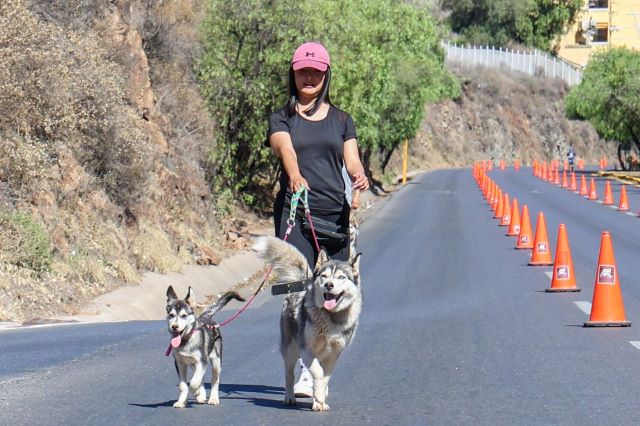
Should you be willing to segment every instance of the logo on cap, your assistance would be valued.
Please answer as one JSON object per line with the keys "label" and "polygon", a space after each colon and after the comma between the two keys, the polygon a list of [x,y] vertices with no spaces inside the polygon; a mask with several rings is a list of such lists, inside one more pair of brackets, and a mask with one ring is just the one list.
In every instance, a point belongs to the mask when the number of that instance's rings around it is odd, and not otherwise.
{"label": "logo on cap", "polygon": [[306,57],[312,56],[310,57],[315,57],[315,52],[306,52]]}

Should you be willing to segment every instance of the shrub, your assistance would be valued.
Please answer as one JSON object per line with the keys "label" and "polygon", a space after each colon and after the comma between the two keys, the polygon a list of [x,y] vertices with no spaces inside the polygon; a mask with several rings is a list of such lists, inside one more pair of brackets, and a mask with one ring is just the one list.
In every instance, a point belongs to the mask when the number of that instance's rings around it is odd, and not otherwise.
{"label": "shrub", "polygon": [[41,225],[36,222],[28,215],[21,213],[6,211],[0,212],[0,262],[13,265],[18,267],[30,269],[39,275],[49,271],[53,257],[51,250],[51,242],[48,235]]}
{"label": "shrub", "polygon": [[[97,13],[86,0],[79,0],[29,3],[24,0],[5,0],[0,3],[0,64],[0,111],[0,138],[11,136],[15,146],[37,147],[38,157],[56,159],[58,142],[69,145],[80,163],[97,176],[98,180],[114,201],[126,205],[134,202],[146,185],[150,167],[148,159],[149,143],[142,132],[142,120],[137,119],[136,113],[128,104],[125,91],[126,85],[122,66],[116,62],[117,53],[104,48],[99,36],[78,23]],[[17,179],[25,174],[3,177],[18,189],[23,182]],[[71,26],[71,30],[51,23],[52,19]],[[35,15],[27,8],[28,3],[34,9]],[[78,5],[79,9],[71,9],[72,4]]]}
{"label": "shrub", "polygon": [[462,34],[465,41],[470,44],[483,45],[506,46],[511,43],[519,43],[544,50],[551,50],[553,40],[564,32],[567,25],[572,22],[583,4],[583,0],[461,0],[454,1],[443,0],[440,4],[451,11],[450,24],[453,30]]}
{"label": "shrub", "polygon": [[[584,72],[582,81],[579,85],[572,88],[565,100],[566,112],[570,117],[588,120],[603,138],[624,143],[634,143],[637,149],[640,150],[640,111],[638,107],[638,99],[640,95],[640,53],[631,49],[623,47],[597,52],[593,55]],[[626,167],[622,161],[621,166]]]}

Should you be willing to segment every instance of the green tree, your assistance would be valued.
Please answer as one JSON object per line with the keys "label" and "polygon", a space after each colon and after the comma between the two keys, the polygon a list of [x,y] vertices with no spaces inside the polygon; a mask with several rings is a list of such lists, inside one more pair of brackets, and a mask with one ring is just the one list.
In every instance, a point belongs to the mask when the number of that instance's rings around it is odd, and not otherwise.
{"label": "green tree", "polygon": [[583,74],[583,81],[571,90],[565,101],[566,111],[569,117],[588,120],[594,127],[600,136],[608,140],[618,141],[618,154],[621,166],[626,168],[620,154],[625,145],[632,143],[640,150],[640,91],[640,52],[622,47],[595,53],[590,60]]}
{"label": "green tree", "polygon": [[447,5],[451,10],[450,23],[453,30],[463,35],[465,41],[472,44],[505,46],[510,42],[515,42],[544,50],[552,50],[552,43],[564,30],[567,25],[575,19],[576,14],[582,6],[583,0],[456,0]]}
{"label": "green tree", "polygon": [[245,203],[251,205],[255,203],[254,195],[260,186],[275,183],[275,162],[268,150],[262,146],[265,139],[267,114],[285,101],[287,86],[286,78],[287,72],[286,65],[302,34],[303,28],[297,17],[302,16],[301,4],[293,0],[271,1],[254,0],[242,1],[210,0],[203,35],[205,39],[204,51],[198,69],[198,74],[204,96],[217,123],[215,131],[217,139],[209,154],[215,167],[209,171],[208,180],[214,185],[217,192],[228,198],[236,198],[239,194]]}
{"label": "green tree", "polygon": [[436,22],[427,10],[413,5],[386,0],[334,0],[322,2],[329,5],[314,22],[319,39],[326,40],[329,50],[335,58],[336,70],[332,98],[341,107],[353,115],[357,126],[359,141],[365,165],[368,169],[372,154],[391,153],[402,140],[414,136],[424,115],[425,102],[458,96],[459,86],[454,78],[444,69],[444,55],[440,42],[442,33]]}
{"label": "green tree", "polygon": [[298,2],[293,0],[232,2],[223,0],[209,0],[208,18],[204,27],[205,47],[199,69],[199,77],[211,111],[218,123],[216,147],[211,151],[216,167],[210,171],[210,177],[219,190],[245,194],[244,201],[251,205],[257,201],[254,196],[275,183],[277,168],[272,154],[264,146],[267,114],[285,104],[287,93],[287,80],[290,57],[295,48],[304,41],[320,40],[331,53],[333,74],[331,100],[354,117],[366,167],[372,154],[388,152],[394,149],[402,139],[413,137],[424,114],[424,103],[457,94],[458,86],[455,80],[445,69],[438,25],[426,9],[394,0],[326,0],[314,2]]}

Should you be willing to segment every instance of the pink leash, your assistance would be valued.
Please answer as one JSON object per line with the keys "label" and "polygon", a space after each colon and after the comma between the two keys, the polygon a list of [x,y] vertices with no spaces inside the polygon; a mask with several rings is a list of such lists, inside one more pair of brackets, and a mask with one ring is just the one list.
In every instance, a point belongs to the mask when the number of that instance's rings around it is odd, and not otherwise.
{"label": "pink leash", "polygon": [[[293,228],[295,225],[295,215],[297,208],[298,201],[302,198],[303,203],[305,208],[305,213],[309,222],[311,231],[316,248],[319,252],[320,248],[314,228],[310,211],[307,201],[306,192],[306,188],[304,186],[292,196],[290,217],[287,221],[288,226],[282,241],[287,241]],[[211,325],[215,328],[220,328],[232,322],[244,312],[251,304],[267,281],[269,276],[273,269],[273,265],[270,265],[260,285],[254,293],[240,309],[232,316],[219,324]],[[171,353],[173,348],[171,344],[170,344],[165,354],[168,357]],[[304,192],[304,198],[301,197]],[[192,334],[193,330],[189,333]]]}
{"label": "pink leash", "polygon": [[[304,186],[292,196],[290,211],[290,215],[287,221],[288,226],[282,241],[287,241],[293,228],[295,225],[295,218],[298,202],[301,200],[304,206],[306,215],[309,222],[312,235],[317,251],[320,252],[320,248],[313,223],[307,199],[307,190]],[[251,304],[267,281],[270,274],[274,266],[270,265],[263,280],[258,288],[241,309],[240,309],[232,316],[221,323],[215,325],[216,329],[222,327],[230,323],[243,313]]]}

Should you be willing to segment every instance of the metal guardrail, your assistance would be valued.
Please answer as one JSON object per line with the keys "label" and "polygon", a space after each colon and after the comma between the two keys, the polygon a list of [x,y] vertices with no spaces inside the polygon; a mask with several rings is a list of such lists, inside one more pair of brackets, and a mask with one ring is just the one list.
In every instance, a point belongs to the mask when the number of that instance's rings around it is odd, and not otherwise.
{"label": "metal guardrail", "polygon": [[579,84],[582,79],[582,72],[568,63],[537,50],[530,52],[484,46],[461,46],[445,41],[443,45],[445,52],[445,63],[458,63],[469,66],[484,66],[490,68],[507,69],[532,75],[544,76],[551,78],[560,78],[566,81],[569,86]]}

